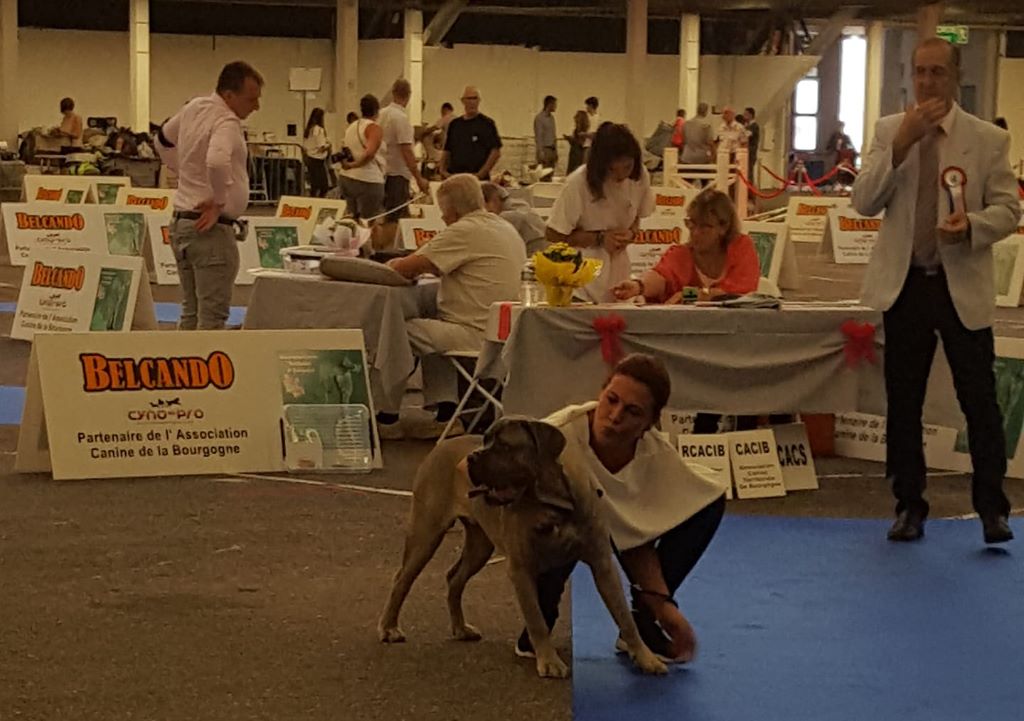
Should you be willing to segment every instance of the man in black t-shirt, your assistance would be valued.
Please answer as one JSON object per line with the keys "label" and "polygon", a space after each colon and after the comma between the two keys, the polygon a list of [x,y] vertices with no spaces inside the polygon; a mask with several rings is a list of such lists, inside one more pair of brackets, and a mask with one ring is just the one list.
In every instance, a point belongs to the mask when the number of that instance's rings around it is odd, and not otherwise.
{"label": "man in black t-shirt", "polygon": [[451,121],[448,127],[444,151],[442,158],[440,171],[443,178],[458,173],[469,173],[488,181],[491,172],[500,157],[501,142],[494,120],[479,112],[480,94],[474,86],[467,86],[461,99],[464,106],[464,115]]}

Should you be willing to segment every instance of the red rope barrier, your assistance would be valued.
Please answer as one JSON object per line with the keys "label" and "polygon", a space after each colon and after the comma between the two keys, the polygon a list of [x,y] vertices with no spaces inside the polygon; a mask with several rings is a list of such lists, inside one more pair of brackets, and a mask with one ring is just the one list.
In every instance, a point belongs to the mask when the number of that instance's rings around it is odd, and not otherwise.
{"label": "red rope barrier", "polygon": [[785,184],[779,189],[772,193],[763,193],[751,184],[747,178],[741,172],[737,170],[736,174],[752,194],[759,198],[766,199],[773,199],[783,194],[792,183],[789,181],[784,181]]}
{"label": "red rope barrier", "polygon": [[784,179],[777,175],[770,169],[762,163],[760,167],[777,181],[783,183],[788,183],[792,181]]}

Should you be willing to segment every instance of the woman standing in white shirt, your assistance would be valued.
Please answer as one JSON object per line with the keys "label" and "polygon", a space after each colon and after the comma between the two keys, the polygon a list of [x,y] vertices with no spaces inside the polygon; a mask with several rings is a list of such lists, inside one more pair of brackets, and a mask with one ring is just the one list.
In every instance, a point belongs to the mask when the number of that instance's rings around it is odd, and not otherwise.
{"label": "woman standing in white shirt", "polygon": [[312,193],[313,197],[324,197],[330,188],[330,182],[326,164],[330,146],[324,126],[324,109],[317,107],[312,110],[304,130],[303,145],[305,156],[305,162],[309,178]]}
{"label": "woman standing in white shirt", "polygon": [[547,224],[547,239],[552,242],[566,242],[583,250],[583,256],[600,259],[604,264],[599,276],[578,292],[587,300],[600,303],[615,301],[611,288],[629,278],[630,263],[626,249],[636,235],[640,219],[654,213],[655,201],[648,172],[641,164],[641,153],[638,141],[625,125],[607,122],[598,127],[586,164],[571,173],[553,208]]}
{"label": "woman standing in white shirt", "polygon": [[385,184],[383,131],[377,120],[380,109],[379,101],[370,93],[360,99],[361,118],[349,125],[345,135],[345,146],[350,155],[342,162],[343,170],[341,180],[342,197],[346,200],[348,213],[358,220],[379,216],[383,211]]}

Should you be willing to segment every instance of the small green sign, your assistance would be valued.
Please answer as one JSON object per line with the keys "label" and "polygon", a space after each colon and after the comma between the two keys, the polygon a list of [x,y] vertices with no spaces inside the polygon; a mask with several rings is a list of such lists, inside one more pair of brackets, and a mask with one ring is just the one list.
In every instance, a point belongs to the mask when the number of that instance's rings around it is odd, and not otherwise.
{"label": "small green sign", "polygon": [[936,29],[936,35],[941,38],[945,39],[951,43],[957,45],[966,45],[968,42],[969,31],[967,26],[961,25],[939,25]]}

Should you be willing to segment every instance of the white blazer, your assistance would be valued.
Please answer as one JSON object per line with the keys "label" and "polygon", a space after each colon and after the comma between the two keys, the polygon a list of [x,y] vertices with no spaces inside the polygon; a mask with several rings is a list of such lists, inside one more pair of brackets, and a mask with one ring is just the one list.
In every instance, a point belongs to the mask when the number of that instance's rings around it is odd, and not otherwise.
{"label": "white blazer", "polygon": [[[938,242],[939,254],[957,314],[966,328],[974,330],[992,326],[995,307],[994,271],[991,245],[1015,232],[1021,213],[1017,182],[1009,161],[1010,136],[1007,132],[966,112],[954,104],[948,135],[939,147],[939,172],[952,165],[963,169],[967,178],[964,195],[971,231],[970,241],[958,244]],[[859,213],[870,216],[885,211],[879,235],[866,271],[862,292],[862,303],[885,312],[894,304],[902,289],[910,266],[913,248],[915,209],[918,191],[920,143],[915,144],[899,168],[892,168],[892,143],[903,119],[903,113],[884,117],[877,122],[875,140],[853,187],[852,204]],[[950,214],[948,195],[940,185],[938,209],[940,221]]]}

